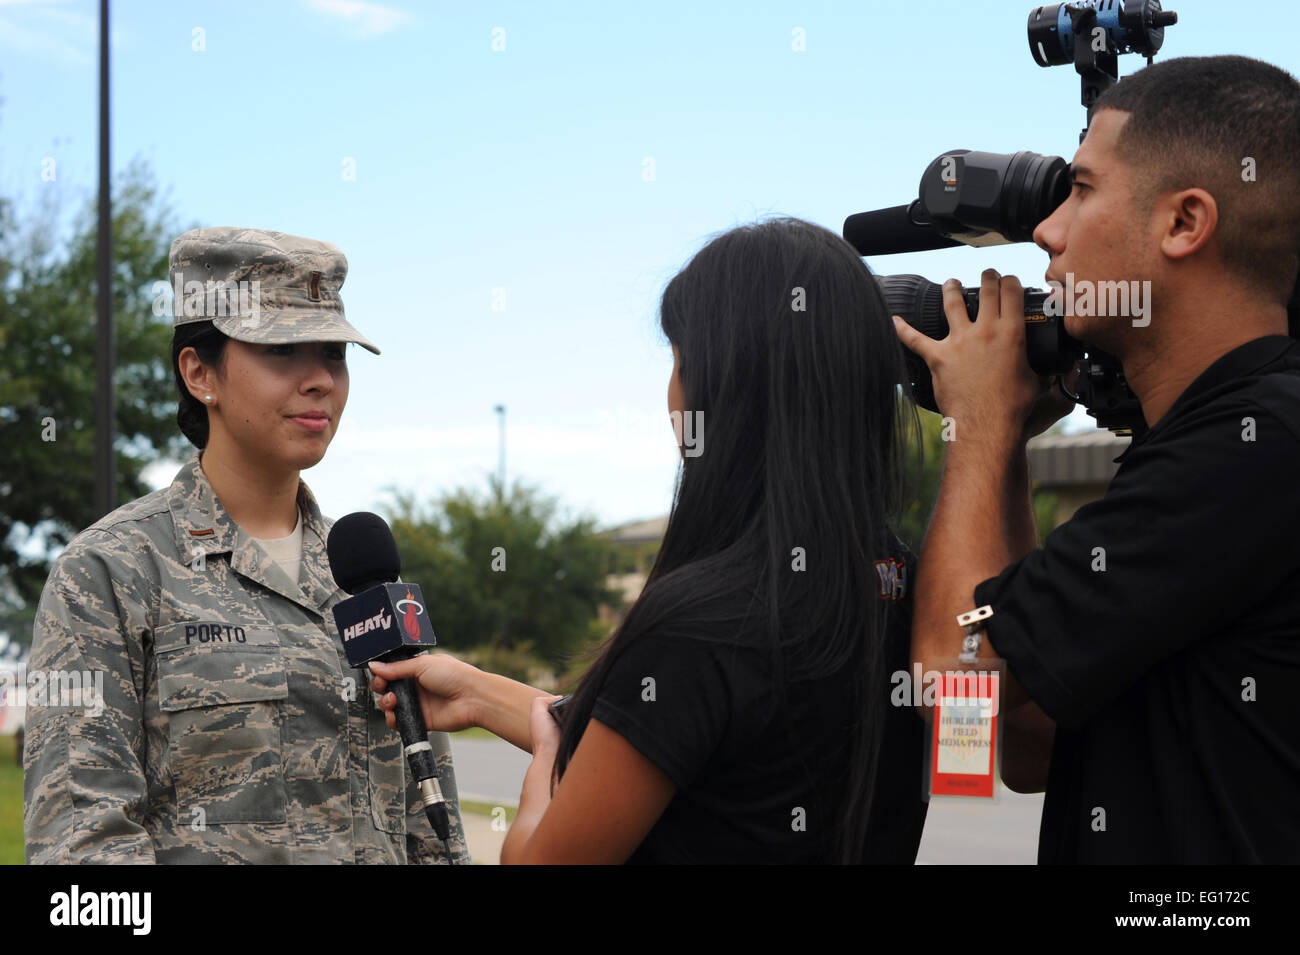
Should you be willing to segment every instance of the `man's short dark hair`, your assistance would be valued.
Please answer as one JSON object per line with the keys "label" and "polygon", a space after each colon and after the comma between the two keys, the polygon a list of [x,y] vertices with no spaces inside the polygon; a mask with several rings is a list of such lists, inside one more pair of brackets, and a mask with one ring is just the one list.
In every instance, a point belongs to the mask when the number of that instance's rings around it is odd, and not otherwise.
{"label": "man's short dark hair", "polygon": [[1130,113],[1118,141],[1117,152],[1136,172],[1134,200],[1144,215],[1160,195],[1191,187],[1205,188],[1216,200],[1219,216],[1217,235],[1224,267],[1256,287],[1269,299],[1285,303],[1295,283],[1300,262],[1300,83],[1287,71],[1253,58],[1227,56],[1169,58],[1135,72],[1107,90],[1097,101],[1097,109],[1110,108]]}

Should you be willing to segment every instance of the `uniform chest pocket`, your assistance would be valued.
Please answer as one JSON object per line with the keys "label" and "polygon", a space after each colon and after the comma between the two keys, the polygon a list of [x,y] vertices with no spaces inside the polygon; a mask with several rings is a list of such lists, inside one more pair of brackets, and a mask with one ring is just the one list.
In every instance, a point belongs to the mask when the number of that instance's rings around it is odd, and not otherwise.
{"label": "uniform chest pocket", "polygon": [[287,821],[281,733],[283,703],[288,697],[287,677],[276,633],[216,623],[183,623],[157,629],[155,636],[159,706],[167,721],[167,763],[175,788],[179,823],[198,829],[201,825],[227,823],[282,823]]}
{"label": "uniform chest pocket", "polygon": [[381,711],[371,705],[366,693],[368,748],[368,794],[370,799],[373,825],[381,831],[393,834],[406,834],[407,793],[405,760],[401,739],[396,731],[388,728]]}

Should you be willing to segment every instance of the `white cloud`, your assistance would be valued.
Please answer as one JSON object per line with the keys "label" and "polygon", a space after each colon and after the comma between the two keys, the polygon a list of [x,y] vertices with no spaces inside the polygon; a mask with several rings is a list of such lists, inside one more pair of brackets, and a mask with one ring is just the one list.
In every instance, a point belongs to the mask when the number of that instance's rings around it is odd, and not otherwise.
{"label": "white cloud", "polygon": [[[99,23],[97,4],[94,13],[68,9],[62,0],[0,0],[0,10],[4,15],[0,20],[0,47],[29,56],[52,59],[66,65],[80,66],[98,63]],[[110,20],[110,41],[114,51],[123,45],[124,35],[115,21]]]}
{"label": "white cloud", "polygon": [[9,49],[32,56],[49,57],[66,64],[80,65],[93,62],[92,54],[96,49],[97,38],[93,28],[87,29],[84,25],[68,30],[65,23],[52,23],[54,19],[65,20],[61,17],[50,16],[58,12],[45,7],[20,7],[14,4],[4,4],[4,9],[16,12],[20,9],[39,13],[26,19],[34,26],[26,26],[11,17],[0,18],[0,44]]}
{"label": "white cloud", "polygon": [[368,36],[386,33],[409,21],[409,14],[400,10],[358,0],[304,0],[305,5],[319,13],[357,24],[359,36]]}

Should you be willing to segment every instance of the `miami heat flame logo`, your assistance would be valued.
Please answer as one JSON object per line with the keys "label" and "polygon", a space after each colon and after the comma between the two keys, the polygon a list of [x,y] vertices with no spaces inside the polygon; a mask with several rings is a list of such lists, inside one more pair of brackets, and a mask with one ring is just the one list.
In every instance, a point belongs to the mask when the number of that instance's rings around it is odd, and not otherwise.
{"label": "miami heat flame logo", "polygon": [[[414,600],[412,592],[408,588],[405,598],[396,602],[393,607],[402,614],[402,625],[408,635],[415,641],[419,641],[420,630],[418,616],[424,609],[418,602]],[[403,611],[403,604],[407,605]]]}

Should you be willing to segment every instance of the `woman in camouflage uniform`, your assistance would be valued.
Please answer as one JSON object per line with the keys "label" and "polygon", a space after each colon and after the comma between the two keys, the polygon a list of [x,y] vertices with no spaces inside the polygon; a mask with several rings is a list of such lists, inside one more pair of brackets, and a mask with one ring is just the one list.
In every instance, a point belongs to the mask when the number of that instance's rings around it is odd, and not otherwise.
{"label": "woman in camouflage uniform", "polygon": [[[348,668],[329,608],[346,596],[333,581],[324,548],[329,526],[298,472],[322,461],[348,398],[347,341],[379,352],[345,320],[339,292],[348,266],[338,249],[327,243],[271,232],[213,227],[185,233],[172,245],[170,267],[176,293],[173,368],[180,393],[179,426],[199,450],[168,487],[124,505],[78,535],[58,559],[45,586],[36,616],[31,671],[49,675],[49,692],[28,697],[24,820],[28,862],[189,862],[328,863],[468,861],[446,734],[432,734],[453,827],[447,847],[434,836],[406,774],[400,743],[365,689],[366,676]],[[72,699],[58,688],[78,681],[101,690]]]}

